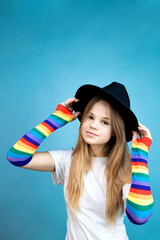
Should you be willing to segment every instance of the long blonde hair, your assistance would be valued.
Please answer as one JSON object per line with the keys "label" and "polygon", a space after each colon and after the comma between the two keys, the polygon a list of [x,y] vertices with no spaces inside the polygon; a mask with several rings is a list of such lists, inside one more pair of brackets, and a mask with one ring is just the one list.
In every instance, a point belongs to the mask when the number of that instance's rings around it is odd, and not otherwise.
{"label": "long blonde hair", "polygon": [[[109,224],[115,225],[122,201],[122,186],[126,183],[131,183],[131,168],[130,153],[126,141],[124,121],[114,106],[108,103],[110,108],[111,120],[111,125],[112,137],[106,145],[104,155],[109,159],[106,164],[105,169],[105,177],[107,182],[106,199],[106,219]],[[68,197],[68,203],[72,210],[76,213],[78,208],[79,201],[83,191],[83,184],[84,176],[92,167],[92,160],[93,154],[90,147],[83,139],[81,135],[81,127],[83,123],[91,109],[95,104],[101,100],[107,101],[99,97],[95,97],[90,100],[85,109],[82,117],[77,143],[72,155],[67,187]]]}

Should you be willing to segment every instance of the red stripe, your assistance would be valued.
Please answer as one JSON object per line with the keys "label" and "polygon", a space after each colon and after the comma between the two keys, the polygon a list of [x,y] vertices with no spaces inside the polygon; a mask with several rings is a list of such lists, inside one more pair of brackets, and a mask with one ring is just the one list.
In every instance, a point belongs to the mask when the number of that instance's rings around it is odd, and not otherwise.
{"label": "red stripe", "polygon": [[148,148],[148,150],[151,144],[152,144],[152,140],[151,139],[147,137],[143,137],[142,139],[136,139],[137,144],[138,143],[142,143],[145,144]]}
{"label": "red stripe", "polygon": [[148,168],[147,164],[143,162],[134,162],[132,161],[131,165],[136,165],[136,166],[140,165],[141,166],[146,166],[144,167]]}
{"label": "red stripe", "polygon": [[70,110],[63,106],[64,105],[59,104],[56,109],[56,110],[61,111],[62,111],[62,113],[69,115],[71,115],[72,117],[73,114]]}
{"label": "red stripe", "polygon": [[135,194],[147,195],[151,195],[152,193],[150,189],[150,191],[137,189],[131,188],[130,187],[130,192],[137,193]]}
{"label": "red stripe", "polygon": [[22,137],[20,140],[20,141],[33,148],[36,149],[39,147],[29,142],[25,139]]}
{"label": "red stripe", "polygon": [[53,128],[45,122],[40,123],[45,126],[47,128],[52,132],[54,131],[54,128]]}

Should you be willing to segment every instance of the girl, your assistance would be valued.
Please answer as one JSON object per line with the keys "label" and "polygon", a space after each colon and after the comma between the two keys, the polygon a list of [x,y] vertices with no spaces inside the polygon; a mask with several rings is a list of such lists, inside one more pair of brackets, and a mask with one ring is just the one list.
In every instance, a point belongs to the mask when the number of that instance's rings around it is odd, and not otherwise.
{"label": "girl", "polygon": [[[124,212],[132,223],[137,224],[143,224],[148,220],[152,213],[153,207],[153,200],[149,182],[147,162],[148,158],[148,151],[152,141],[150,131],[144,126],[138,122],[136,117],[130,108],[130,103],[128,94],[124,85],[114,82],[103,88],[92,85],[85,85],[80,87],[76,93],[74,98],[70,98],[57,106],[56,111],[52,114],[48,118],[25,135],[11,148],[7,154],[7,159],[16,166],[28,169],[51,172],[54,184],[64,184],[64,194],[68,217],[67,222],[67,229],[66,240],[103,240],[109,239],[126,240],[128,239],[123,221]],[[81,122],[80,126],[78,140],[75,149],[44,152],[35,152],[40,144],[47,136],[60,127],[78,118]],[[131,156],[126,143],[132,140],[132,149]]]}

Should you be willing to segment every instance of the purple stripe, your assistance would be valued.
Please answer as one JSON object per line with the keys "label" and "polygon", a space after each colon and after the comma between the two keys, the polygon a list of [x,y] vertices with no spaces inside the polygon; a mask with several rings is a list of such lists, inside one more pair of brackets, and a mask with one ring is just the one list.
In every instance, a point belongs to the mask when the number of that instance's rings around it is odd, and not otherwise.
{"label": "purple stripe", "polygon": [[22,161],[20,162],[25,161],[30,157],[26,156],[26,158],[18,158],[8,157],[7,155],[7,159],[11,162],[15,162]]}
{"label": "purple stripe", "polygon": [[40,144],[41,144],[42,141],[41,141],[30,133],[29,131],[26,135],[27,136],[35,141]]}
{"label": "purple stripe", "polygon": [[22,137],[27,140],[29,142],[37,146],[39,146],[39,143],[38,143],[26,135]]}
{"label": "purple stripe", "polygon": [[126,214],[127,216],[130,220],[132,222],[135,224],[140,225],[146,223],[152,214],[152,213],[148,216],[144,218],[140,218],[135,215],[127,208],[126,209]]}
{"label": "purple stripe", "polygon": [[132,183],[131,188],[143,190],[150,191],[151,190],[150,187],[146,186],[141,186],[134,184],[133,185]]}
{"label": "purple stripe", "polygon": [[139,162],[146,163],[147,165],[147,161],[143,159],[137,158],[136,159],[132,158],[132,162]]}
{"label": "purple stripe", "polygon": [[47,118],[49,119],[45,119],[47,120],[53,124],[56,128],[60,128],[62,126],[60,125],[54,121],[50,118]]}
{"label": "purple stripe", "polygon": [[46,123],[50,126],[55,130],[57,129],[57,126],[56,125],[52,123],[47,119],[48,120],[43,121]]}
{"label": "purple stripe", "polygon": [[[32,156],[28,158],[24,161],[21,161],[17,162],[19,161],[15,162],[11,162],[12,164],[19,167],[27,165],[31,160],[32,158]],[[19,160],[20,160],[20,159],[19,158]]]}
{"label": "purple stripe", "polygon": [[148,158],[146,158],[142,156],[140,158],[140,155],[131,155],[131,159],[138,159],[148,161]]}
{"label": "purple stripe", "polygon": [[150,183],[148,182],[140,181],[132,180],[132,184],[137,185],[145,186],[150,187]]}

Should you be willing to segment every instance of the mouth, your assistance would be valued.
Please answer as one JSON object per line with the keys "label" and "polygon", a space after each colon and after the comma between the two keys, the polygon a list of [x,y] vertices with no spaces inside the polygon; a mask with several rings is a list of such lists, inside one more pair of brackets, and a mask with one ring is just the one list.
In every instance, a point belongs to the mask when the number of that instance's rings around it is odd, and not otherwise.
{"label": "mouth", "polygon": [[89,131],[86,131],[86,133],[90,136],[97,136],[97,135]]}

